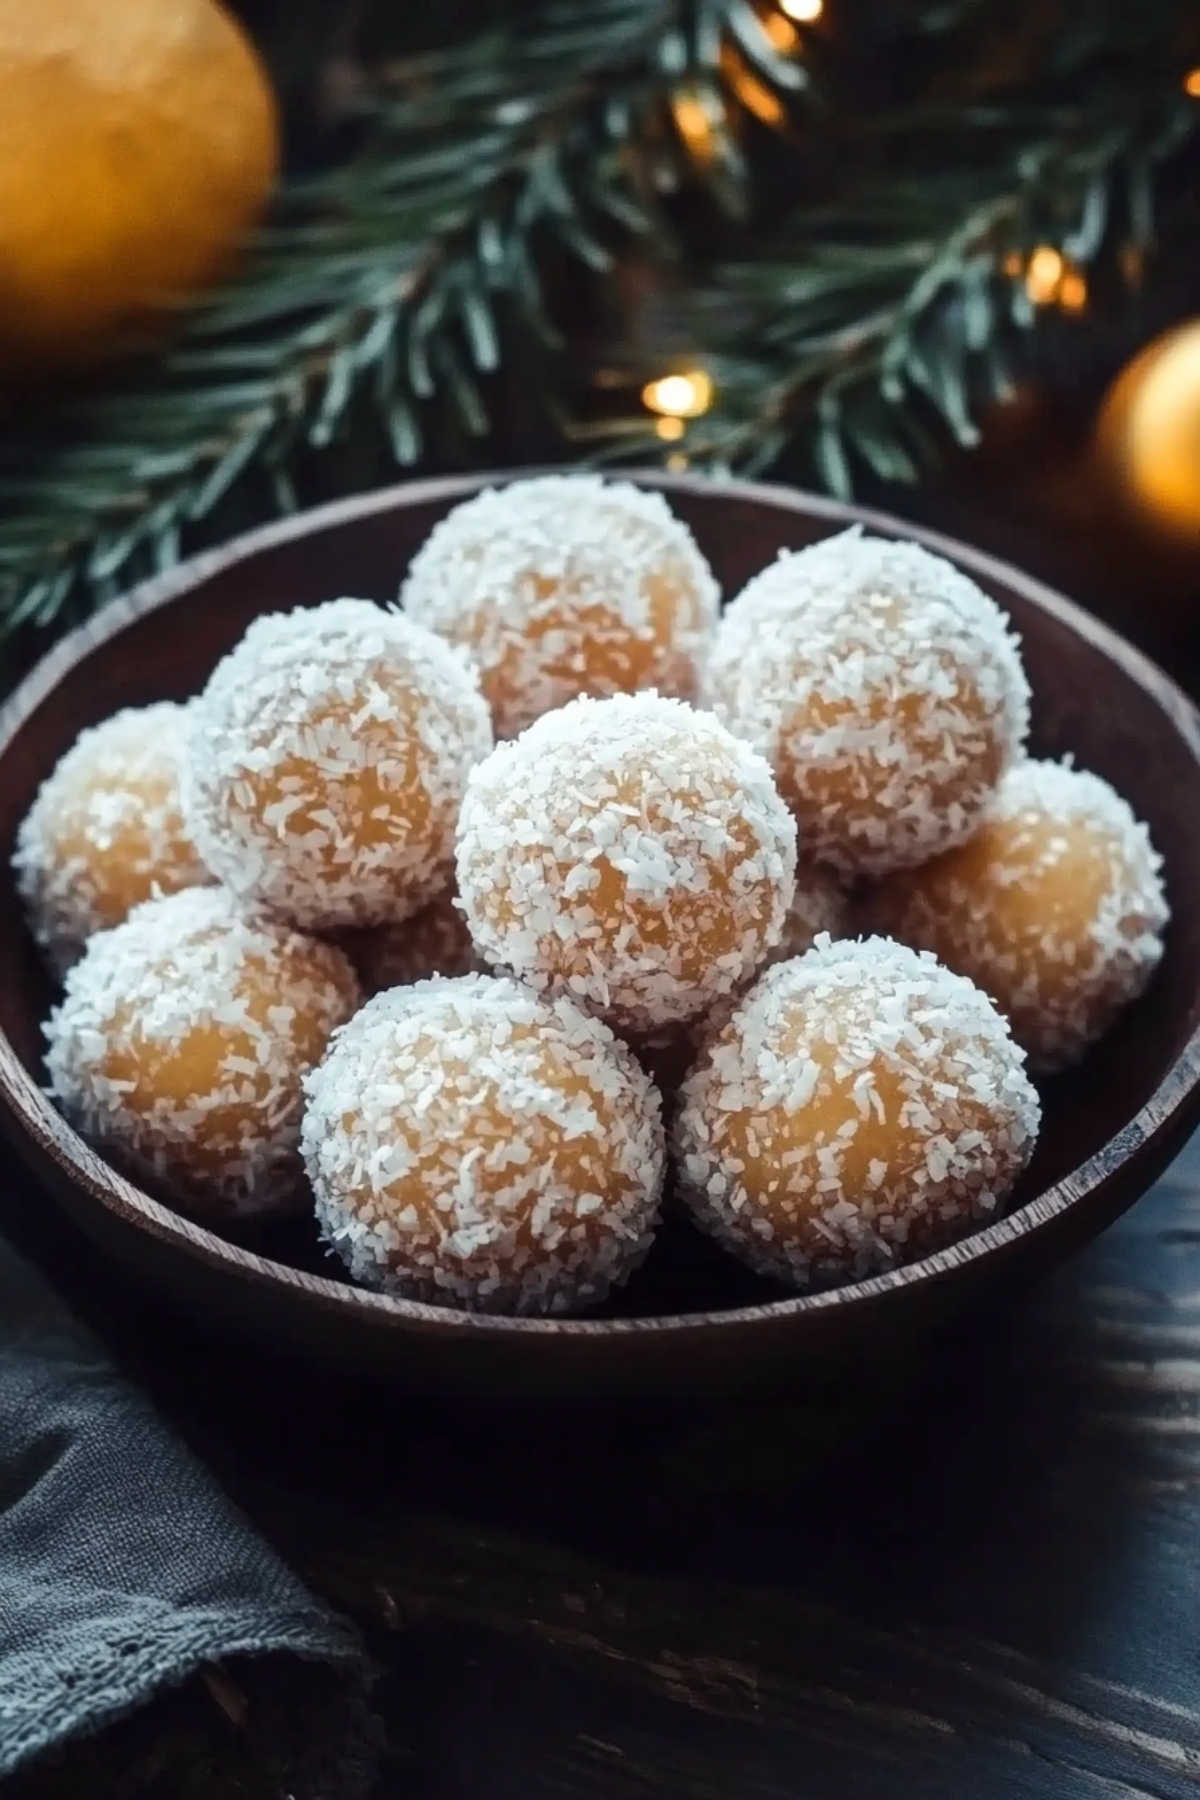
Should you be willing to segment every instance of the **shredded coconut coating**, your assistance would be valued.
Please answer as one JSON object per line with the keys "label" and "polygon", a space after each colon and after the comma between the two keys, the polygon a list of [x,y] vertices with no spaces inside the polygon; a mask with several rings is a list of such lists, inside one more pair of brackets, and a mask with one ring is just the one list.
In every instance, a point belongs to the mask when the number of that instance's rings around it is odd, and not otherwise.
{"label": "shredded coconut coating", "polygon": [[492,746],[490,722],[475,672],[461,653],[409,619],[363,600],[341,599],[317,607],[257,618],[236,648],[219,664],[193,711],[183,783],[185,811],[198,846],[213,873],[244,901],[263,906],[304,929],[328,931],[407,918],[441,890],[448,879],[455,825],[468,771]]}
{"label": "shredded coconut coating", "polygon": [[[800,860],[797,870],[795,894],[788,910],[779,944],[769,953],[764,966],[771,966],[808,953],[820,935],[838,939],[855,935],[852,903],[839,878],[827,868]],[[721,997],[704,1016],[685,1027],[674,1027],[673,1040],[660,1039],[644,1046],[653,1060],[646,1061],[662,1088],[663,1082],[660,1071],[666,1067],[676,1070],[674,1084],[677,1088],[697,1055],[729,1021],[740,999],[761,971],[756,971],[736,993]],[[686,1064],[680,1067],[680,1056],[686,1056]]]}
{"label": "shredded coconut coating", "polygon": [[196,889],[142,904],[119,926],[94,936],[66,979],[64,999],[46,1023],[47,1069],[51,1093],[75,1128],[138,1179],[148,1179],[189,1211],[217,1221],[278,1211],[304,1202],[299,1146],[303,1078],[323,1054],[332,1030],[349,1019],[362,998],[353,970],[340,951],[269,920],[244,917],[226,889]]}
{"label": "shredded coconut coating", "polygon": [[716,621],[720,590],[690,531],[670,510],[662,495],[589,475],[538,477],[487,490],[460,505],[438,524],[412,563],[400,594],[408,614],[467,649],[478,660],[498,737],[513,737],[537,718],[583,693],[599,696],[648,688],[690,699],[694,698]]}
{"label": "shredded coconut coating", "polygon": [[212,881],[184,825],[180,796],[180,766],[186,731],[187,708],[166,702],[122,711],[82,733],[42,785],[18,833],[13,865],[32,931],[56,975],[63,976],[94,932],[118,924],[140,901]]}
{"label": "shredded coconut coating", "polygon": [[346,934],[342,944],[358,973],[366,992],[371,996],[394,986],[409,985],[439,975],[453,977],[483,971],[453,885],[407,920],[366,931]]}
{"label": "shredded coconut coating", "polygon": [[769,969],[702,1053],[684,1088],[674,1130],[682,1193],[700,1227],[756,1271],[802,1286],[832,1286],[885,1272],[964,1237],[976,1224],[992,1220],[1030,1157],[1039,1125],[1039,1102],[1005,1022],[981,990],[927,956],[884,939],[835,942],[823,936],[806,956]]}
{"label": "shredded coconut coating", "polygon": [[1162,862],[1128,804],[1101,777],[1058,763],[1029,760],[1007,774],[975,838],[922,869],[891,878],[868,903],[876,927],[933,953],[991,993],[1036,1069],[1048,1073],[1076,1063],[1124,1007],[1144,991],[1161,958],[1169,913],[1160,873]]}
{"label": "shredded coconut coating", "polygon": [[965,574],[916,545],[865,536],[856,527],[797,553],[786,553],[752,580],[727,610],[718,629],[708,677],[708,699],[727,724],[765,754],[799,823],[806,854],[851,874],[878,874],[921,862],[969,836],[1005,769],[1021,755],[1028,730],[1029,692],[1016,640],[1001,609]]}
{"label": "shredded coconut coating", "polygon": [[460,896],[476,945],[489,965],[513,971],[544,993],[567,993],[625,1031],[642,1032],[695,1017],[743,983],[778,943],[794,893],[796,830],[764,760],[709,715],[676,700],[646,693],[598,700],[583,697],[539,721],[472,771],[460,821],[457,863]]}
{"label": "shredded coconut coating", "polygon": [[303,1148],[323,1234],[357,1281],[421,1301],[485,1313],[556,1314],[596,1304],[640,1266],[654,1236],[666,1156],[658,1095],[630,1053],[603,1024],[562,998],[546,1001],[511,979],[476,975],[391,990],[374,998],[336,1037],[325,1061],[308,1079]]}
{"label": "shredded coconut coating", "polygon": [[[851,936],[853,907],[841,881],[828,869],[804,863],[803,858],[797,867],[795,893],[786,915],[780,941],[765,959],[764,967],[804,954],[822,933],[835,938]],[[702,1044],[727,1022],[745,986],[738,993],[721,997],[704,1016],[683,1024],[669,1024],[646,1034],[632,1034],[626,1039],[668,1103],[692,1065]],[[745,985],[750,985],[760,971],[756,970]]]}

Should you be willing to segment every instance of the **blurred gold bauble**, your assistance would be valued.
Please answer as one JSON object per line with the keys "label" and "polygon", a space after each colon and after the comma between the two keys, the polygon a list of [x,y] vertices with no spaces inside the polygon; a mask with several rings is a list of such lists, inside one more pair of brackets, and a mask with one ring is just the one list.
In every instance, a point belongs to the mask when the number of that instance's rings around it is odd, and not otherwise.
{"label": "blurred gold bauble", "polygon": [[219,276],[265,205],[278,171],[278,121],[271,85],[249,41],[216,0],[0,0],[0,364],[23,375],[97,358]]}
{"label": "blurred gold bauble", "polygon": [[1143,350],[1118,377],[1105,401],[1098,421],[1096,444],[1102,469],[1124,501],[1145,524],[1171,538],[1200,550],[1200,320],[1166,333]]}

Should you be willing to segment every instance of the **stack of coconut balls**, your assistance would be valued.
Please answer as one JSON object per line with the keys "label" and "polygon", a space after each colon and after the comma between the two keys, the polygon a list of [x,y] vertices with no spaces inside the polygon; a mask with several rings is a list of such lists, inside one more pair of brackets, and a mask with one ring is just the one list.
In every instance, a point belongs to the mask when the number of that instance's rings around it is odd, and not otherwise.
{"label": "stack of coconut balls", "polygon": [[203,1221],[314,1208],[321,1233],[355,1280],[423,1301],[487,1312],[559,1313],[596,1304],[637,1269],[654,1238],[671,1150],[678,1203],[736,1259],[799,1287],[844,1283],[922,1256],[996,1217],[1033,1150],[1040,1102],[1027,1074],[1073,1063],[1151,977],[1167,916],[1156,853],[1126,803],[1097,775],[1024,757],[1030,699],[1016,640],[999,608],[964,574],[915,545],[848,531],[772,562],[719,614],[717,584],[691,535],[660,495],[582,475],[518,481],[464,502],[439,524],[410,566],[397,610],[353,598],[257,619],[191,703],[130,710],[83,734],[44,785],[21,832],[15,861],[35,934],[66,988],[46,1027],[50,1088],[69,1119],[116,1163]]}

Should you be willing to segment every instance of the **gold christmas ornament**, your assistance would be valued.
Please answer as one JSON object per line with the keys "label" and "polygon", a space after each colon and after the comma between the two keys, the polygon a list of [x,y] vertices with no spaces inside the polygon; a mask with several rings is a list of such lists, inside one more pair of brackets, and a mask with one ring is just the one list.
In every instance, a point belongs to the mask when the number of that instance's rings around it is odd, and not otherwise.
{"label": "gold christmas ornament", "polygon": [[1200,548],[1200,319],[1166,333],[1141,352],[1118,377],[1104,402],[1097,428],[1097,448],[1100,461],[1133,510],[1166,535]]}
{"label": "gold christmas ornament", "polygon": [[269,80],[241,27],[212,0],[0,0],[0,365],[23,374],[93,360],[221,275],[261,212],[273,187],[278,165],[278,121]]}

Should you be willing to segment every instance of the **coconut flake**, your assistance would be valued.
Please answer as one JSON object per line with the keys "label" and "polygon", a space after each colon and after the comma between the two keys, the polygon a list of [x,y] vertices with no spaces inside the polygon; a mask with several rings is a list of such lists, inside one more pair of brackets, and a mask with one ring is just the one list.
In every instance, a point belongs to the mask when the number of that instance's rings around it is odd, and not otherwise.
{"label": "coconut flake", "polygon": [[[706,1044],[682,1088],[674,1135],[683,1196],[700,1226],[755,1270],[800,1286],[830,1286],[878,1274],[959,1238],[994,1214],[1033,1152],[1040,1116],[1039,1102],[1004,1020],[980,989],[925,955],[883,938],[835,942],[823,936],[804,957],[770,968]],[[856,1137],[869,1128],[874,1155],[864,1162],[854,1151]],[[885,1082],[893,1105],[886,1109],[877,1083]]]}
{"label": "coconut flake", "polygon": [[538,477],[486,490],[457,506],[438,524],[413,560],[400,594],[409,615],[469,650],[481,668],[499,736],[512,737],[537,718],[583,692],[598,694],[652,687],[690,699],[697,690],[716,619],[720,591],[692,535],[657,493],[585,474]]}
{"label": "coconut flake", "polygon": [[501,745],[471,773],[460,821],[457,866],[460,895],[477,947],[489,965],[510,969],[545,993],[569,993],[622,1028],[640,1033],[697,1016],[742,984],[779,941],[794,892],[795,828],[764,760],[709,715],[673,699],[649,693],[598,700],[582,698],[540,720],[517,740]]}
{"label": "coconut flake", "polygon": [[915,544],[866,536],[854,527],[799,552],[784,552],[736,597],[719,623],[706,692],[718,715],[765,754],[800,822],[806,854],[853,874],[874,874],[919,863],[970,835],[1002,772],[1021,754],[1028,731],[1029,692],[1016,637],[1000,608],[964,573]]}
{"label": "coconut flake", "polygon": [[661,1194],[665,1158],[659,1098],[632,1055],[603,1024],[561,997],[547,1001],[508,977],[471,976],[426,981],[378,994],[335,1037],[325,1060],[308,1078],[303,1148],[323,1235],[356,1280],[412,1298],[480,1312],[557,1313],[595,1304],[639,1266],[652,1241]]}
{"label": "coconut flake", "polygon": [[305,929],[333,929],[403,920],[435,896],[446,884],[456,820],[468,770],[491,748],[491,724],[475,672],[461,653],[403,615],[363,600],[341,599],[317,607],[261,617],[217,668],[193,710],[183,782],[185,815],[211,871],[245,902],[264,905]]}

